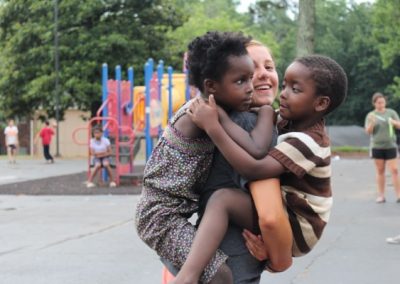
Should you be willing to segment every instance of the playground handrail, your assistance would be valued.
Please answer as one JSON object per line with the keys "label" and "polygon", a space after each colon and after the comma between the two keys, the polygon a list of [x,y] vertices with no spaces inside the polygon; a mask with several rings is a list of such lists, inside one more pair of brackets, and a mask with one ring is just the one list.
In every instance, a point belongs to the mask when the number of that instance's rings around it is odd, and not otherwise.
{"label": "playground handrail", "polygon": [[[110,101],[115,100],[115,98],[111,96],[109,96],[102,104],[98,110],[96,114],[96,117],[101,117],[101,113],[102,111],[105,107]],[[111,93],[113,92],[108,92]]]}
{"label": "playground handrail", "polygon": [[[72,133],[72,138],[75,144],[82,146],[87,145],[88,145],[87,142],[79,142],[77,138],[76,137],[76,133],[83,130],[87,130],[87,127],[79,127],[75,129]],[[91,136],[92,135],[88,136],[91,137]]]}

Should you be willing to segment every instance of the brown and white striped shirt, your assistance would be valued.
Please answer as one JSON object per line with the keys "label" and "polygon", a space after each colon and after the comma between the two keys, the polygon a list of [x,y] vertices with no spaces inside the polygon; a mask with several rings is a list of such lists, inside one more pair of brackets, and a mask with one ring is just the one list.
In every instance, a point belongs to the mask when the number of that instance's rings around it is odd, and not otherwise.
{"label": "brown and white striped shirt", "polygon": [[281,175],[280,179],[283,197],[285,203],[294,237],[293,256],[300,256],[309,252],[315,245],[320,238],[324,228],[329,219],[332,205],[332,196],[330,180],[331,174],[330,158],[331,152],[329,138],[326,132],[325,125],[324,119],[302,132],[294,132],[289,129],[287,121],[282,121],[278,124],[279,132],[278,143],[275,148],[268,153],[287,169],[287,172]]}

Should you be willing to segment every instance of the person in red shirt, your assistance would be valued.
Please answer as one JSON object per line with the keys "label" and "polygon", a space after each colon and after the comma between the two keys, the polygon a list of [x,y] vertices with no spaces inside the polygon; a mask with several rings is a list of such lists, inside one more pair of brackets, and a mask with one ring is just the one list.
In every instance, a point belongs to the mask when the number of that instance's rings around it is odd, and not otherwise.
{"label": "person in red shirt", "polygon": [[50,123],[47,121],[45,121],[45,125],[40,131],[36,139],[37,140],[39,136],[42,140],[43,150],[44,157],[47,163],[54,163],[54,160],[51,154],[50,153],[50,147],[52,136],[54,135],[54,131],[52,127],[50,127]]}

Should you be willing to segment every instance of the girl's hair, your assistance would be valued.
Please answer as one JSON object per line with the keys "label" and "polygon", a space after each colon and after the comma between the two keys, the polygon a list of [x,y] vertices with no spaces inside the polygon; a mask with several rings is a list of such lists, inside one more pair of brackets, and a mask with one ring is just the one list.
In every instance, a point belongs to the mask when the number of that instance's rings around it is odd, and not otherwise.
{"label": "girl's hair", "polygon": [[103,131],[102,126],[97,124],[92,128],[92,134],[93,136],[95,132],[100,132],[102,133]]}
{"label": "girl's hair", "polygon": [[376,101],[377,100],[380,98],[384,98],[386,101],[386,97],[382,94],[383,93],[377,92],[373,94],[372,99],[372,103],[373,105]]}
{"label": "girl's hair", "polygon": [[330,58],[325,56],[319,55],[308,55],[295,59],[294,62],[298,62],[307,67],[311,71],[313,79],[315,83],[316,89],[316,95],[321,96],[328,96],[330,99],[330,104],[325,114],[332,112],[334,110],[343,102],[347,95],[347,82],[348,84],[347,76],[344,70],[337,62]]}
{"label": "girl's hair", "polygon": [[223,76],[229,68],[228,59],[229,56],[240,56],[248,54],[246,48],[247,43],[250,42],[251,38],[245,36],[241,33],[231,32],[224,32],[212,31],[194,39],[188,46],[188,53],[187,68],[189,71],[189,83],[197,87],[202,93],[204,90],[203,84],[205,79],[220,81]]}

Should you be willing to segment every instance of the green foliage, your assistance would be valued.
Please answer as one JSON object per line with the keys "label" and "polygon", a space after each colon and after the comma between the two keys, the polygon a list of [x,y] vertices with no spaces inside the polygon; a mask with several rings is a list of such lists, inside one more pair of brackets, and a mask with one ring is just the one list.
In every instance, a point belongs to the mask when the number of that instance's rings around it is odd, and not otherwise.
{"label": "green foliage", "polygon": [[[61,110],[71,107],[77,107],[81,109],[91,109],[92,105],[101,99],[100,80],[101,63],[106,62],[112,67],[121,63],[124,70],[131,65],[142,74],[143,65],[148,57],[158,59],[165,58],[167,46],[166,32],[182,24],[183,14],[180,8],[175,6],[175,0],[142,1],[104,0],[81,1],[75,0],[63,1],[59,0],[59,42],[61,105]],[[35,109],[43,108],[52,116],[55,110],[54,87],[55,76],[54,61],[54,1],[16,0],[7,0],[0,7],[0,75],[0,107],[9,115],[30,115]]]}
{"label": "green foliage", "polygon": [[366,153],[369,151],[369,147],[365,147],[347,146],[335,146],[337,147],[332,147],[332,151],[333,153],[337,152],[350,153]]}
{"label": "green foliage", "polygon": [[[71,106],[86,110],[96,107],[100,99],[101,64],[106,61],[110,68],[122,63],[122,71],[129,66],[134,66],[136,84],[142,84],[143,65],[147,58],[162,59],[177,71],[181,71],[183,54],[192,39],[210,30],[241,31],[268,45],[273,52],[281,81],[285,69],[295,57],[298,22],[297,1],[287,0],[256,1],[247,13],[240,14],[235,10],[238,0],[93,0],[89,1],[59,0],[59,36],[61,111]],[[371,95],[378,90],[389,96],[388,107],[400,110],[400,19],[399,0],[378,0],[372,4],[361,4],[348,0],[316,1],[315,51],[327,55],[338,61],[344,67],[349,79],[349,92],[345,103],[328,117],[328,124],[363,124],[365,115],[371,108]],[[43,108],[52,116],[55,110],[54,88],[55,82],[54,53],[54,0],[0,0],[0,109],[3,117],[18,115],[28,116],[36,109]],[[110,69],[110,77],[115,73]]]}
{"label": "green foliage", "polygon": [[378,43],[379,48],[384,66],[386,68],[394,62],[396,58],[400,56],[400,28],[399,30],[400,22],[400,0],[377,0],[374,7],[373,22],[373,34]]}
{"label": "green foliage", "polygon": [[398,75],[400,72],[400,28],[399,30],[400,22],[400,0],[377,0],[374,6],[373,16],[372,20],[373,26],[373,36],[377,43],[377,44],[385,70],[391,70],[395,69],[395,73],[389,78],[393,78],[392,84],[387,87],[386,91],[393,95],[395,101],[398,102],[400,99],[400,81]]}

